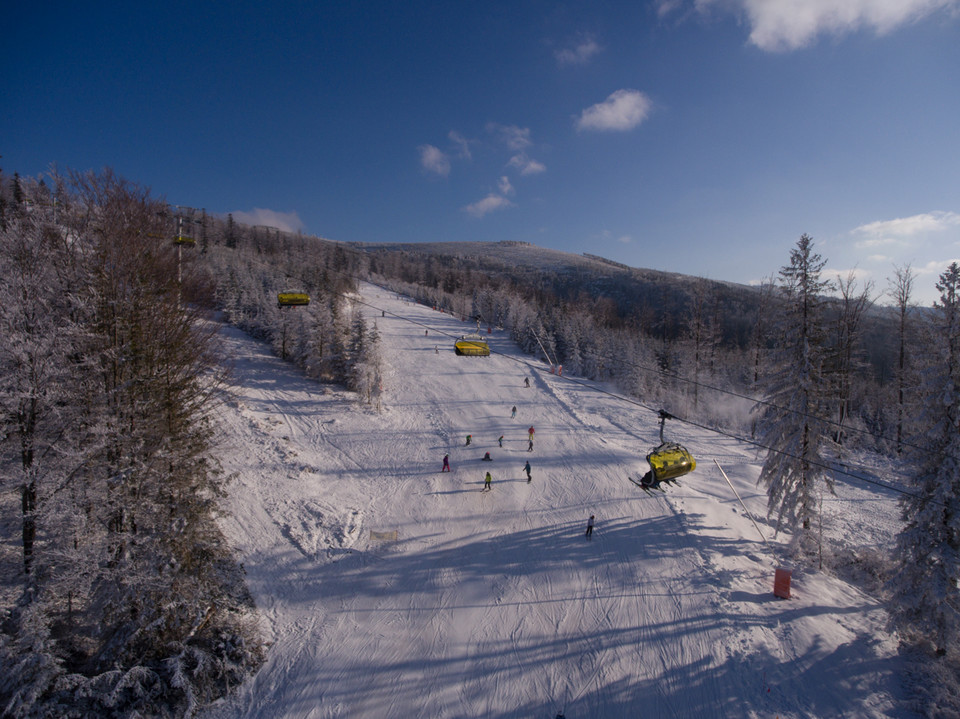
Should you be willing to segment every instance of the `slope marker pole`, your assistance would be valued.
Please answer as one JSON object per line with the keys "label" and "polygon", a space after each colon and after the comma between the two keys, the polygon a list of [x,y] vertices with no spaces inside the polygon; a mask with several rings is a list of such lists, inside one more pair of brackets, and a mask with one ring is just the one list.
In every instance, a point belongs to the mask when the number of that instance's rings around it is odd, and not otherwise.
{"label": "slope marker pole", "polygon": [[739,502],[752,521],[760,536],[765,545],[768,543],[751,513],[746,507],[737,491],[716,459],[713,460],[724,478],[730,487]]}

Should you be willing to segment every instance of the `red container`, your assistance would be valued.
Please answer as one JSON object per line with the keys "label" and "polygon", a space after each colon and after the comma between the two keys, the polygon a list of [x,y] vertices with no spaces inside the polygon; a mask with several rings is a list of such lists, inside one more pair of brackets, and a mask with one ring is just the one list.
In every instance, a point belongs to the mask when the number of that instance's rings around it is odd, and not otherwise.
{"label": "red container", "polygon": [[790,594],[791,570],[779,568],[775,570],[774,596],[781,598],[790,599]]}

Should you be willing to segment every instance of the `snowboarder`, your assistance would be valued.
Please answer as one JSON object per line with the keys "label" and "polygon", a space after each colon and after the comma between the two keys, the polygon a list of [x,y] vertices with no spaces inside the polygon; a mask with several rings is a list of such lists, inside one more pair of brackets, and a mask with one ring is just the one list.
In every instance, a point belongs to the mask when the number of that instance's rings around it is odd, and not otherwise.
{"label": "snowboarder", "polygon": [[594,515],[590,515],[589,519],[587,524],[585,537],[591,540],[593,531],[595,518]]}
{"label": "snowboarder", "polygon": [[467,435],[466,436],[466,441],[465,446],[469,446],[471,443],[472,437],[473,436],[469,434]]}
{"label": "snowboarder", "polygon": [[498,439],[499,446],[502,448],[503,444],[502,445],[504,437],[502,434]]}
{"label": "snowboarder", "polygon": [[492,489],[492,477],[490,472],[488,471],[485,476],[484,483],[484,489],[481,491],[488,491]]}
{"label": "snowboarder", "polygon": [[487,451],[482,459],[484,461],[492,461],[489,451],[488,453]]}
{"label": "snowboarder", "polygon": [[527,377],[524,378],[525,387],[529,388],[530,386],[529,378]]}
{"label": "snowboarder", "polygon": [[516,406],[513,406],[511,416],[511,418],[516,418],[517,408]]}
{"label": "snowboarder", "polygon": [[528,444],[528,448],[527,450],[528,452],[532,452],[533,450],[533,441],[534,440],[530,439]]}
{"label": "snowboarder", "polygon": [[527,475],[527,482],[530,483],[532,479],[531,472],[531,467],[529,462],[528,460],[525,464],[524,469]]}
{"label": "snowboarder", "polygon": [[447,472],[451,471],[449,461],[449,454],[444,454],[443,461],[442,472]]}

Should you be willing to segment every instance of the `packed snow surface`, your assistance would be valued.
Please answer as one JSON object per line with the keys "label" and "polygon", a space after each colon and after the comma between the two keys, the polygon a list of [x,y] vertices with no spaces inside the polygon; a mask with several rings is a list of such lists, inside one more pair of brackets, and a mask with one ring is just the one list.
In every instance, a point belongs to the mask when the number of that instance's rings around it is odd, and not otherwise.
{"label": "packed snow surface", "polygon": [[[491,357],[457,357],[452,341],[477,327],[370,285],[362,286],[365,318],[381,333],[386,369],[381,410],[306,378],[262,345],[230,327],[222,329],[224,356],[233,366],[232,395],[221,414],[224,468],[234,474],[223,528],[240,555],[270,643],[266,664],[255,677],[206,714],[211,718],[460,717],[674,718],[679,717],[905,717],[896,639],[888,633],[886,613],[875,598],[830,575],[793,568],[790,600],[773,596],[775,570],[782,565],[782,542],[765,519],[766,497],[756,484],[761,461],[753,447],[681,422],[667,422],[666,438],[684,444],[697,457],[698,469],[664,492],[648,494],[627,480],[646,471],[644,455],[659,442],[657,414],[591,382],[551,374],[548,366],[520,353],[502,330],[489,334]],[[841,483],[828,511],[833,534],[876,547],[895,532],[896,497],[876,486]],[[723,467],[750,512],[746,513],[713,460]],[[584,536],[589,515],[597,516],[592,540]],[[493,476],[492,491],[481,492],[486,470]],[[441,472],[443,454],[449,453],[452,472]],[[535,427],[533,451],[528,451],[529,427]],[[532,482],[522,469],[530,460]]]}

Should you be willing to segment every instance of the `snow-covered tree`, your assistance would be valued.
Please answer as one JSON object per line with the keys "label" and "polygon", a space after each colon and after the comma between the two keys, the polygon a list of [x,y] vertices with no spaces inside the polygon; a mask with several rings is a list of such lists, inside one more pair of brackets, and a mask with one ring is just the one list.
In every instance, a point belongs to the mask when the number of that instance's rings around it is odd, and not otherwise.
{"label": "snow-covered tree", "polygon": [[957,652],[960,635],[960,599],[958,585],[960,578],[960,266],[954,261],[941,276],[935,288],[941,293],[927,330],[927,364],[924,368],[923,392],[926,414],[922,419],[928,441],[914,480],[914,492],[904,497],[902,504],[905,525],[898,536],[897,547],[900,567],[893,581],[894,593],[892,607],[907,633],[931,642],[938,656]]}
{"label": "snow-covered tree", "polygon": [[896,449],[898,456],[903,450],[903,435],[906,400],[905,396],[910,359],[908,338],[910,329],[913,284],[915,276],[909,264],[902,267],[894,266],[894,276],[888,279],[888,295],[893,299],[898,315],[898,330],[897,334],[898,354],[896,373],[897,403],[896,438]]}
{"label": "snow-covered tree", "polygon": [[835,389],[834,400],[836,408],[836,425],[834,431],[834,439],[838,445],[844,442],[844,427],[849,418],[854,382],[859,370],[863,365],[862,346],[863,323],[865,314],[874,303],[871,297],[872,283],[866,282],[862,288],[858,286],[856,275],[852,270],[845,278],[838,275],[835,285],[840,294],[836,315],[834,321],[832,348],[830,355],[830,378]]}
{"label": "snow-covered tree", "polygon": [[0,418],[3,424],[0,436],[6,439],[5,448],[16,456],[16,471],[8,476],[7,481],[17,482],[21,498],[22,546],[23,567],[27,574],[31,572],[38,529],[43,526],[44,498],[48,491],[41,484],[68,470],[70,459],[64,450],[78,416],[69,392],[75,390],[79,369],[69,358],[78,349],[77,340],[80,331],[73,319],[71,300],[68,291],[70,262],[68,249],[59,230],[40,212],[22,214],[12,219],[0,234],[0,263],[4,268],[0,281]]}
{"label": "snow-covered tree", "polygon": [[776,516],[778,530],[785,527],[796,530],[794,541],[801,553],[813,553],[819,545],[814,534],[814,521],[818,516],[818,492],[831,487],[831,481],[823,466],[822,451],[825,429],[823,422],[827,385],[824,375],[825,341],[822,295],[831,285],[819,276],[826,262],[813,249],[813,239],[804,233],[791,251],[789,264],[781,268],[779,275],[779,321],[776,329],[775,360],[767,386],[766,403],[757,407],[761,414],[758,428],[762,443],[769,448],[758,482],[767,485],[769,514]]}
{"label": "snow-covered tree", "polygon": [[260,656],[256,631],[241,627],[239,567],[230,557],[214,518],[224,481],[211,454],[212,409],[219,395],[210,328],[192,308],[191,272],[178,273],[175,248],[157,226],[163,207],[143,190],[108,172],[73,176],[57,222],[51,221],[53,208],[40,205],[9,224],[0,241],[0,280],[3,447],[5,463],[15,447],[21,469],[14,477],[22,487],[25,566],[22,601],[2,608],[5,620],[0,633],[0,702],[5,716],[177,715],[224,692],[225,676],[235,683]]}
{"label": "snow-covered tree", "polygon": [[358,311],[354,324],[354,337],[351,350],[352,360],[352,371],[349,385],[369,404],[375,404],[379,409],[379,399],[381,390],[383,371],[383,364],[380,340],[380,336],[375,323],[368,329],[362,316]]}
{"label": "snow-covered tree", "polygon": [[687,327],[683,343],[688,351],[684,362],[689,368],[686,373],[689,377],[694,411],[699,408],[701,376],[720,340],[712,311],[715,304],[710,285],[704,279],[698,279],[694,284],[689,298]]}

